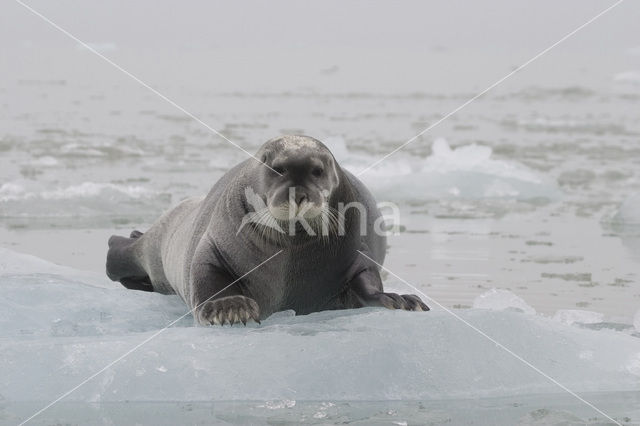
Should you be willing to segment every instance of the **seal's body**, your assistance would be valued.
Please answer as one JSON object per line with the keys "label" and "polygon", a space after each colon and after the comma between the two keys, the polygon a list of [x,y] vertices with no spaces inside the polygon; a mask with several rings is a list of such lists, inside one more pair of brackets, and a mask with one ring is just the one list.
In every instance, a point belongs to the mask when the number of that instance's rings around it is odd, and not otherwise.
{"label": "seal's body", "polygon": [[[110,238],[107,259],[107,274],[113,280],[133,289],[179,294],[190,307],[200,324],[220,324],[262,319],[277,311],[291,309],[300,315],[322,310],[375,306],[415,310],[429,310],[416,296],[384,293],[377,265],[369,257],[379,264],[383,264],[387,238],[373,228],[380,215],[372,195],[356,177],[340,168],[327,148],[316,139],[300,136],[284,136],[265,143],[256,156],[260,161],[249,159],[230,170],[216,183],[206,197],[186,200],[164,215],[144,234],[134,230],[130,238],[115,236]],[[351,204],[360,208],[337,209]]]}

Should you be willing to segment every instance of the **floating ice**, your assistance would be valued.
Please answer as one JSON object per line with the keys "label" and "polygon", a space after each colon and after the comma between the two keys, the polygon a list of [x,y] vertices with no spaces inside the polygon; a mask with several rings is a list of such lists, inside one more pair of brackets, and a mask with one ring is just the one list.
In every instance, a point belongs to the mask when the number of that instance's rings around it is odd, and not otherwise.
{"label": "floating ice", "polygon": [[26,164],[28,164],[33,166],[46,167],[51,167],[59,165],[59,161],[55,157],[49,156],[43,156],[37,158],[33,160]]}
{"label": "floating ice", "polygon": [[43,189],[39,191],[33,189],[33,184],[31,189],[27,189],[27,184],[9,182],[0,186],[0,202],[16,201],[33,199],[50,200],[68,200],[76,198],[90,198],[104,195],[109,193],[118,194],[136,199],[148,196],[149,190],[141,186],[129,185],[131,186],[106,183],[83,182],[81,184],[47,190]]}
{"label": "floating ice", "polygon": [[[366,171],[361,177],[379,196],[391,199],[437,199],[441,198],[492,199],[514,199],[523,200],[539,198],[554,199],[560,196],[556,186],[523,165],[516,163],[492,158],[492,151],[490,147],[473,144],[452,149],[443,138],[435,140],[432,146],[432,154],[424,159],[409,158],[398,155],[390,157],[384,161],[384,165],[377,166]],[[350,156],[345,163],[348,169],[357,172],[371,164],[374,160]]]}
{"label": "floating ice", "polygon": [[147,196],[149,191],[145,188],[140,186],[125,186],[106,183],[84,182],[78,185],[74,185],[64,188],[42,193],[39,195],[45,200],[56,200],[77,198],[94,197],[108,193],[121,194],[136,199]]}
{"label": "floating ice", "polygon": [[613,80],[618,83],[635,84],[640,84],[640,71],[630,70],[632,71],[627,71],[618,73],[614,75]]}
{"label": "floating ice", "polygon": [[640,309],[635,315],[633,320],[633,324],[636,331],[639,332],[640,332]]}
{"label": "floating ice", "polygon": [[523,130],[527,132],[571,133],[598,134],[608,133],[611,134],[625,134],[629,131],[622,125],[608,121],[597,121],[592,118],[588,119],[576,118],[557,118],[541,116],[536,116],[524,118],[509,117],[501,121],[502,125],[509,129],[516,130]]}
{"label": "floating ice", "polygon": [[[243,327],[195,327],[189,315],[68,396],[65,401],[119,402],[172,401],[293,401],[431,400],[499,397],[564,392],[560,388],[448,313],[439,311],[421,313],[376,309],[323,312],[305,316],[278,314],[258,325]],[[177,297],[131,291],[89,276],[4,250],[0,260],[3,297],[0,301],[0,372],[0,392],[8,403],[51,400],[78,384],[188,311]],[[610,330],[595,331],[572,327],[544,318],[515,312],[468,309],[456,313],[575,392],[640,391],[638,376],[640,338]],[[522,302],[498,292],[501,305],[515,305],[525,312],[533,311]]]}
{"label": "floating ice", "polygon": [[445,139],[440,138],[435,140],[432,146],[432,155],[426,159],[426,163],[422,170],[445,173],[459,171],[473,171],[499,177],[516,179],[537,184],[542,183],[542,179],[524,167],[502,161],[491,159],[492,151],[490,147],[473,144],[453,149],[452,150]]}
{"label": "floating ice", "polygon": [[496,311],[513,310],[529,314],[534,314],[536,313],[535,309],[530,306],[521,298],[509,290],[494,288],[476,297],[473,303],[473,307],[479,309],[488,309]]}
{"label": "floating ice", "polygon": [[[40,183],[28,181],[16,181],[0,184],[0,217],[16,220],[27,220],[31,218],[36,218],[44,219],[48,218],[76,220],[81,217],[91,221],[100,221],[100,218],[113,216],[139,219],[153,217],[168,207],[171,199],[170,194],[160,193],[144,186],[107,183],[85,182],[73,185],[53,187]],[[30,220],[29,225],[34,224]]]}
{"label": "floating ice", "polygon": [[16,183],[9,182],[7,183],[3,183],[0,187],[0,202],[12,201],[24,196],[25,190],[23,186]]}
{"label": "floating ice", "polygon": [[613,218],[614,223],[623,226],[640,227],[640,194],[635,194],[628,197],[622,204],[617,212]]}
{"label": "floating ice", "polygon": [[601,313],[591,311],[581,310],[558,310],[555,314],[553,318],[554,320],[565,324],[570,325],[577,323],[582,324],[595,324],[603,322],[605,316]]}

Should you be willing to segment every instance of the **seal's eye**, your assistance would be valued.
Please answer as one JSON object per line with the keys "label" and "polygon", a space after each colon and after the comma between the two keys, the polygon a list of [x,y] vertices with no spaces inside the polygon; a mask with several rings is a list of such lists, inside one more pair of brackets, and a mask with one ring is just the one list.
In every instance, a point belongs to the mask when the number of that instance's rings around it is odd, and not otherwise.
{"label": "seal's eye", "polygon": [[275,166],[271,169],[282,176],[285,172],[285,169],[283,167],[279,166]]}
{"label": "seal's eye", "polygon": [[319,177],[323,175],[324,171],[321,167],[316,167],[312,169],[312,175],[316,177]]}

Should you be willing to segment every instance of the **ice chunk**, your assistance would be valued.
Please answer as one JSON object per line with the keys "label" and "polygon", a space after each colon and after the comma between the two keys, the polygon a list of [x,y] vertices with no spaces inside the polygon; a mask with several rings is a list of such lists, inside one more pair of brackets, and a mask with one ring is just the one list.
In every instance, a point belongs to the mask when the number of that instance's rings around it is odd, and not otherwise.
{"label": "ice chunk", "polygon": [[622,204],[615,215],[613,219],[616,224],[624,226],[640,227],[640,194],[635,194],[628,197]]}
{"label": "ice chunk", "polygon": [[636,331],[639,332],[640,332],[640,309],[635,315],[633,320],[633,324]]}
{"label": "ice chunk", "polygon": [[33,226],[33,218],[54,218],[59,221],[64,220],[77,225],[78,221],[103,223],[105,217],[137,217],[141,218],[154,217],[170,204],[171,198],[169,194],[156,191],[144,186],[109,183],[87,182],[64,186],[52,186],[38,182],[17,181],[4,183],[0,187],[0,209],[4,218]]}
{"label": "ice chunk", "polygon": [[473,303],[473,308],[484,309],[488,309],[496,311],[513,310],[529,314],[535,314],[536,312],[534,308],[530,306],[521,298],[509,290],[494,288],[476,297]]}
{"label": "ice chunk", "polygon": [[[452,149],[444,138],[434,140],[432,147],[432,154],[425,159],[411,159],[404,157],[390,157],[385,160],[384,167],[376,167],[367,171],[361,177],[369,186],[382,196],[392,199],[401,198],[405,199],[454,198],[477,199],[488,198],[525,200],[537,198],[556,199],[560,194],[554,183],[548,181],[525,166],[517,163],[493,158],[491,147],[473,144]],[[347,161],[347,167],[356,171],[369,165],[370,163],[351,167]]]}
{"label": "ice chunk", "polygon": [[[307,401],[460,400],[471,398],[497,398],[536,394],[562,394],[563,390],[446,311],[410,312],[373,309],[322,312],[304,316],[292,316],[290,312],[275,315],[258,325],[226,327],[195,327],[189,315],[172,327],[162,331],[165,326],[188,312],[178,297],[126,290],[115,284],[108,286],[32,258],[5,251],[0,261],[3,266],[23,262],[24,272],[4,267],[15,273],[0,276],[3,294],[0,300],[0,372],[0,393],[13,408],[18,403],[52,401],[133,348],[150,339],[132,353],[70,394],[64,401],[120,402],[181,401],[286,401],[282,409],[292,409]],[[640,391],[637,369],[640,339],[620,331],[579,329],[542,317],[515,312],[472,309],[455,311],[460,317],[575,392]],[[480,300],[492,307],[515,307],[526,312],[533,312],[518,296],[495,290]]]}
{"label": "ice chunk", "polygon": [[113,196],[119,195],[135,199],[143,198],[148,196],[150,191],[146,188],[140,186],[130,185],[119,185],[108,183],[102,183],[86,182],[61,188],[50,189],[36,188],[32,183],[31,188],[27,189],[22,183],[10,182],[0,186],[0,201],[4,202],[30,199],[49,200],[70,200],[78,198],[89,198],[108,195]]}
{"label": "ice chunk", "polygon": [[43,156],[37,158],[33,160],[29,163],[26,163],[33,166],[48,167],[56,166],[59,164],[59,160],[54,157],[50,156]]}
{"label": "ice chunk", "polygon": [[432,149],[432,155],[427,158],[422,171],[438,172],[443,173],[461,171],[473,171],[504,178],[511,178],[519,180],[538,184],[543,182],[541,178],[523,166],[498,160],[492,159],[492,151],[491,147],[474,144],[459,147],[452,150],[446,140],[442,138],[438,138],[433,142]]}
{"label": "ice chunk", "polygon": [[[201,328],[184,325],[169,329],[69,396],[71,400],[88,401],[321,400],[365,400],[494,397],[519,394],[562,393],[561,389],[445,312],[415,313],[368,309],[359,311],[329,312],[265,321],[262,326]],[[82,331],[33,337],[13,336],[4,338],[0,367],[4,373],[0,393],[15,402],[53,399],[151,336],[166,323],[150,305],[140,302],[138,311],[114,310],[110,334],[101,334],[99,317],[85,317]],[[619,332],[586,330],[566,326],[543,318],[511,312],[468,310],[459,315],[576,392],[627,390],[640,390],[636,374],[636,357],[640,350],[640,340]],[[63,317],[65,321],[76,321],[87,313],[73,302],[70,315]],[[582,356],[586,351],[593,351],[592,357]]]}
{"label": "ice chunk", "polygon": [[632,84],[636,84],[640,85],[640,71],[631,70],[629,71],[620,72],[614,75],[613,80],[618,83]]}
{"label": "ice chunk", "polygon": [[558,321],[568,325],[571,325],[575,323],[584,324],[595,324],[603,322],[605,316],[601,313],[591,311],[581,310],[558,310],[555,314],[553,318],[556,321]]}

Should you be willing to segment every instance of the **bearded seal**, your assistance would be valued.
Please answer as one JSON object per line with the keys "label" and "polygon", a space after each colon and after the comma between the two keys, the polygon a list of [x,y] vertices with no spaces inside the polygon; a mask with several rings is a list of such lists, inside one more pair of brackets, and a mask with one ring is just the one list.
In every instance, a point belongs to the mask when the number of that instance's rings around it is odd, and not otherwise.
{"label": "bearded seal", "polygon": [[[152,291],[167,294],[177,293],[192,310],[197,323],[204,325],[259,321],[278,311],[292,309],[298,314],[307,314],[315,311],[378,306],[394,309],[425,311],[430,309],[417,296],[384,293],[378,265],[384,262],[387,237],[374,229],[374,222],[382,216],[370,191],[351,173],[341,168],[328,148],[318,140],[305,136],[288,135],[268,140],[254,156],[234,167],[219,180],[205,197],[187,199],[159,218],[145,234],[134,230],[129,237],[113,236],[109,239],[106,269],[108,277],[130,289]],[[360,206],[339,211],[340,206]]]}

